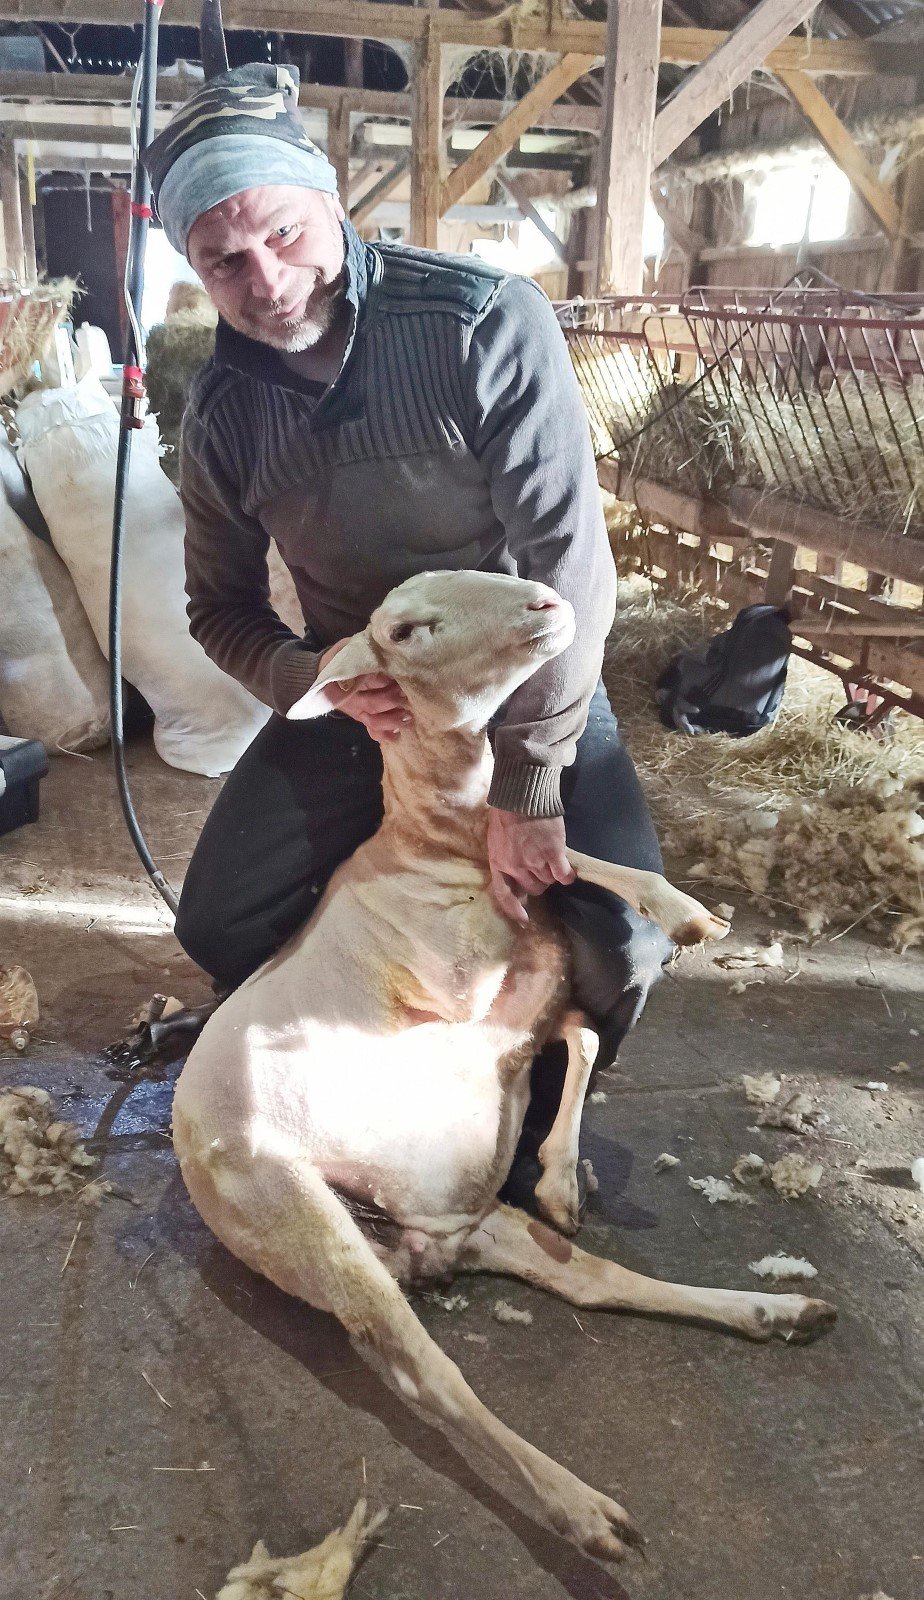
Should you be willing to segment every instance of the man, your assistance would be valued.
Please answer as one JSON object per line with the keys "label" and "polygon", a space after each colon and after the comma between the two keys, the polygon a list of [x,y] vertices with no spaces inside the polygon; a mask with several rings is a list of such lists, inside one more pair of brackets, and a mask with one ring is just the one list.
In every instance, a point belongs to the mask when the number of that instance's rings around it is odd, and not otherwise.
{"label": "man", "polygon": [[[611,1062],[669,951],[663,935],[605,891],[573,883],[564,844],[623,864],[661,869],[651,819],[598,677],[616,588],[584,407],[554,312],[537,285],[469,259],[363,243],[343,216],[333,169],[303,132],[293,69],[254,64],[211,79],[156,139],[145,156],[164,230],[197,271],[220,312],[215,357],[194,384],[182,434],[181,488],[187,523],[187,585],[191,630],[210,657],[277,712],[235,768],[209,817],[188,871],[176,931],[188,953],[222,986],[237,985],[303,924],[333,871],[377,826],[381,815],[379,743],[400,737],[410,713],[395,682],[374,674],[328,692],[336,714],[315,721],[287,723],[283,715],[394,585],[420,570],[473,568],[521,574],[548,583],[576,607],[576,642],[511,696],[495,732],[488,839],[493,891],[503,913],[523,922],[526,898],[546,892],[572,938],[576,993],[601,1031],[601,1062]],[[534,1157],[556,1108],[563,1064],[544,1059],[509,1197],[526,1202],[540,1171]],[[291,571],[307,623],[303,639],[291,634],[270,606],[266,557],[271,538]]]}

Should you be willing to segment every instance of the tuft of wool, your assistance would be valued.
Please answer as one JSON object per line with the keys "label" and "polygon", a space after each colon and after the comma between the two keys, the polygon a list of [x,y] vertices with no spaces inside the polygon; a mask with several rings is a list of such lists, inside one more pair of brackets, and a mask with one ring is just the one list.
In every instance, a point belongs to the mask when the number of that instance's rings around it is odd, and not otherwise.
{"label": "tuft of wool", "polygon": [[762,948],[748,946],[736,953],[732,953],[714,958],[714,964],[726,970],[736,970],[748,968],[781,968],[784,963],[783,947],[781,941],[773,941],[769,946]]}
{"label": "tuft of wool", "polygon": [[758,1277],[775,1282],[815,1278],[818,1274],[816,1268],[804,1258],[796,1258],[780,1254],[766,1256],[759,1261],[749,1263],[749,1270]]}
{"label": "tuft of wool", "polygon": [[818,1185],[824,1172],[821,1163],[810,1161],[798,1153],[791,1153],[784,1156],[770,1166],[768,1176],[775,1190],[787,1201],[800,1198]]}
{"label": "tuft of wool", "polygon": [[924,1195],[924,1157],[920,1157],[912,1161],[910,1168],[911,1175],[913,1180],[922,1193]]}
{"label": "tuft of wool", "polygon": [[766,1177],[768,1170],[766,1162],[758,1155],[751,1153],[739,1157],[732,1170],[732,1176],[739,1183],[743,1185],[753,1185],[761,1182]]}
{"label": "tuft of wool", "polygon": [[585,1171],[586,1185],[588,1195],[599,1192],[599,1181],[595,1173],[592,1163],[589,1158],[581,1158],[581,1165]]}
{"label": "tuft of wool", "polygon": [[765,1106],[773,1103],[777,1098],[782,1087],[781,1080],[770,1074],[766,1074],[759,1076],[751,1076],[744,1074],[741,1081],[748,1103]]}
{"label": "tuft of wool", "polygon": [[448,1314],[467,1309],[470,1303],[467,1297],[461,1293],[449,1296],[440,1294],[434,1290],[421,1295],[421,1299],[438,1306]]}
{"label": "tuft of wool", "polygon": [[758,1115],[758,1125],[782,1129],[802,1135],[809,1133],[820,1123],[827,1121],[827,1116],[816,1107],[809,1095],[797,1090],[786,1098],[780,1099],[764,1107]]}
{"label": "tuft of wool", "polygon": [[215,1600],[304,1600],[342,1600],[364,1544],[379,1530],[388,1515],[387,1511],[380,1511],[367,1519],[367,1502],[361,1498],[344,1527],[334,1530],[317,1546],[299,1555],[272,1559],[263,1541],[257,1541],[248,1560],[232,1570]]}
{"label": "tuft of wool", "polygon": [[492,1309],[492,1315],[497,1322],[504,1324],[517,1324],[528,1325],[532,1324],[533,1318],[532,1313],[527,1310],[522,1310],[515,1307],[503,1300],[497,1300]]}
{"label": "tuft of wool", "polygon": [[590,1103],[597,1104],[606,1103],[608,1097],[606,1092],[602,1090],[596,1090],[590,1094],[589,1099]]}
{"label": "tuft of wool", "polygon": [[669,1153],[665,1152],[658,1156],[653,1165],[654,1172],[659,1174],[677,1167],[680,1163],[679,1158]]}
{"label": "tuft of wool", "polygon": [[754,1198],[740,1190],[735,1189],[727,1179],[708,1176],[701,1179],[689,1177],[688,1182],[691,1187],[702,1193],[709,1204],[724,1203],[734,1203],[748,1205],[755,1204]]}
{"label": "tuft of wool", "polygon": [[26,1085],[0,1091],[0,1193],[19,1195],[27,1193],[35,1195],[68,1194],[87,1185],[87,1171],[97,1166],[97,1160],[85,1151],[80,1130],[74,1124],[57,1119],[51,1095],[38,1087]]}

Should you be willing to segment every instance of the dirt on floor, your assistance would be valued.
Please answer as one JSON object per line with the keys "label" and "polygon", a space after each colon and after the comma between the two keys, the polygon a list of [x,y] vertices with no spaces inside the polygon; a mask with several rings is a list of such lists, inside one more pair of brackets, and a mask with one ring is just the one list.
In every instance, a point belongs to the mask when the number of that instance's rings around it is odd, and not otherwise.
{"label": "dirt on floor", "polygon": [[[21,963],[35,976],[43,1014],[28,1054],[0,1053],[0,1086],[32,1082],[51,1090],[119,1191],[92,1209],[67,1200],[0,1196],[0,1399],[6,1448],[1,1465],[0,1600],[208,1600],[261,1536],[274,1553],[301,1551],[345,1518],[359,1494],[393,1510],[350,1591],[361,1600],[619,1600],[849,1600],[924,1597],[922,1382],[924,1197],[910,1178],[910,1161],[924,1155],[924,959],[887,950],[855,933],[809,944],[739,904],[727,945],[685,955],[663,980],[616,1067],[598,1077],[585,1119],[584,1150],[600,1180],[579,1243],[656,1277],[754,1288],[748,1263],[780,1250],[818,1268],[810,1290],[837,1304],[841,1319],[831,1335],[813,1347],[757,1346],[688,1326],[580,1311],[516,1283],[480,1277],[457,1284],[465,1305],[417,1300],[419,1315],[488,1405],[526,1437],[631,1509],[649,1539],[646,1555],[614,1573],[580,1556],[530,1520],[500,1485],[416,1417],[362,1365],[336,1322],[283,1296],[225,1253],[196,1217],[181,1185],[170,1143],[170,1102],[178,1061],[157,1077],[126,1078],[103,1052],[156,990],[195,1003],[208,997],[208,982],[175,945],[168,916],[133,857],[104,753],[52,763],[38,823],[0,840],[0,964]],[[145,739],[130,749],[131,778],[156,860],[177,884],[218,785],[163,767]],[[754,1153],[770,1163],[795,1150],[823,1167],[818,1187],[790,1202],[762,1183],[749,1206],[709,1202],[688,1180],[729,1176],[739,1155]],[[759,1124],[741,1074],[776,1074],[784,1097],[803,1090],[821,1119],[804,1135]],[[783,964],[727,969],[718,960],[749,946],[764,951],[779,933]],[[491,1312],[498,1297],[532,1313],[532,1324],[498,1324]],[[679,1163],[656,1173],[660,1153]]]}

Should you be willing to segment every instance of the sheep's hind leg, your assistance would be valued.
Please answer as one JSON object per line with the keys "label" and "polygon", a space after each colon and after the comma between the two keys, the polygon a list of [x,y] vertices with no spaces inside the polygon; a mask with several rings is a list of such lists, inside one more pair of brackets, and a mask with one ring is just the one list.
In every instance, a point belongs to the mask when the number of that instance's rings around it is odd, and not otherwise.
{"label": "sheep's hind leg", "polygon": [[542,1520],[589,1555],[617,1562],[643,1541],[630,1516],[615,1502],[586,1484],[507,1427],[479,1400],[453,1362],[427,1334],[383,1261],[379,1259],[346,1208],[310,1163],[274,1150],[250,1156],[247,1166],[210,1153],[206,1182],[197,1163],[186,1161],[183,1174],[198,1209],[226,1246],[288,1293],[337,1315],[360,1351],[376,1357],[389,1373],[400,1393],[424,1412],[430,1421],[486,1453],[527,1489]]}
{"label": "sheep's hind leg", "polygon": [[582,1251],[556,1233],[512,1207],[497,1205],[467,1242],[460,1269],[471,1272],[495,1272],[523,1279],[582,1308],[655,1314],[700,1322],[762,1341],[775,1337],[799,1343],[808,1343],[828,1330],[836,1320],[836,1310],[825,1302],[793,1294],[775,1294],[684,1286],[647,1278],[610,1261]]}
{"label": "sheep's hind leg", "polygon": [[582,1013],[570,1010],[563,1019],[559,1031],[567,1046],[568,1062],[560,1106],[551,1129],[538,1152],[543,1174],[535,1189],[536,1202],[544,1217],[565,1234],[575,1234],[579,1225],[579,1198],[576,1175],[581,1120],[586,1092],[599,1042],[596,1034],[587,1027]]}

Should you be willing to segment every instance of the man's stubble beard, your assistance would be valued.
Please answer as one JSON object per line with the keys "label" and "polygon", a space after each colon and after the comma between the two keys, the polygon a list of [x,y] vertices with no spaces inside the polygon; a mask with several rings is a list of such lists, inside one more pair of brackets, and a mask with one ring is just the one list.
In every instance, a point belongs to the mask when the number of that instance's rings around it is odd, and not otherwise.
{"label": "man's stubble beard", "polygon": [[274,324],[259,317],[244,317],[237,326],[237,331],[283,354],[295,354],[304,352],[315,347],[333,327],[343,309],[346,278],[344,270],[331,283],[319,283],[312,292],[302,315],[291,323]]}

